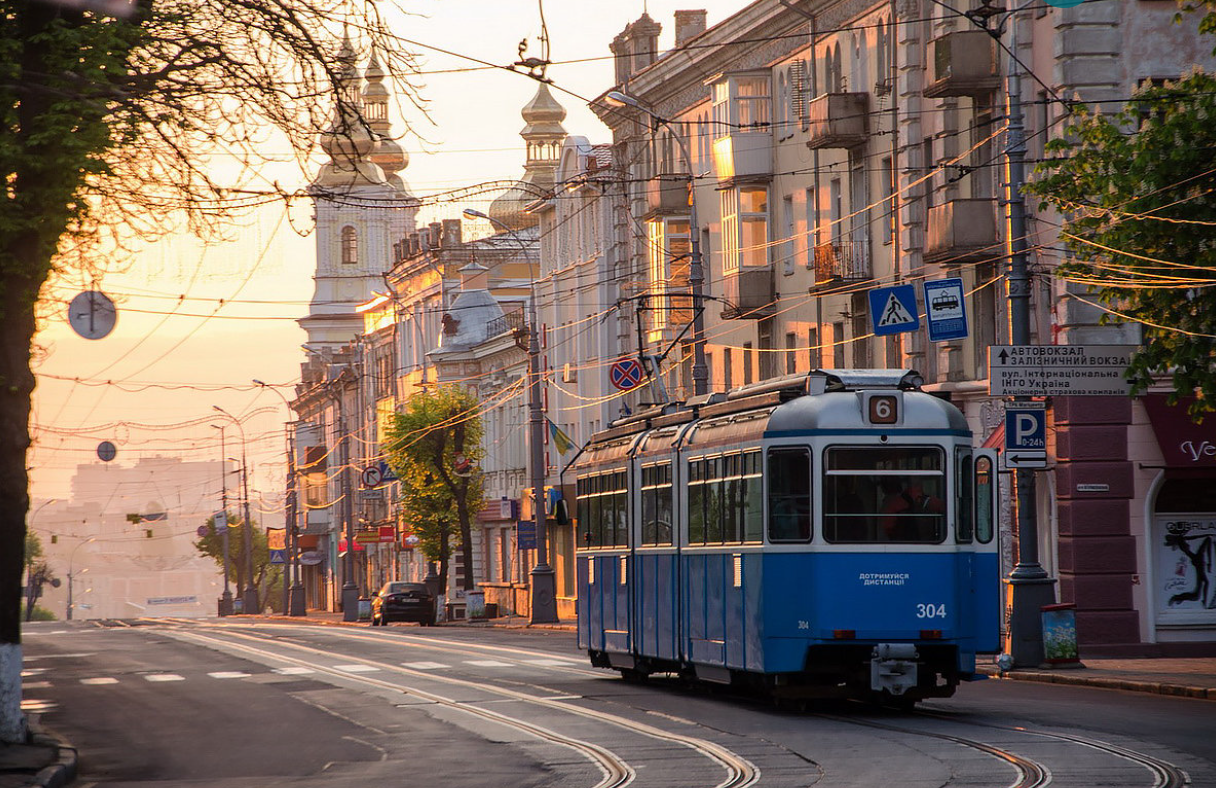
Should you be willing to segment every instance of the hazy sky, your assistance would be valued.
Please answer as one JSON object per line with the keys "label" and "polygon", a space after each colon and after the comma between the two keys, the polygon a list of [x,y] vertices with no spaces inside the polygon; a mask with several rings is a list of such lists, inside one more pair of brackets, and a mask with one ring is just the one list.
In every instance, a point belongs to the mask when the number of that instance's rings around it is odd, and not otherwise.
{"label": "hazy sky", "polygon": [[[158,454],[197,460],[220,458],[217,404],[243,420],[253,488],[266,488],[264,522],[274,521],[282,488],[285,410],[279,396],[250,384],[254,377],[275,385],[289,398],[298,375],[304,333],[293,321],[306,313],[315,261],[310,212],[305,205],[288,212],[278,205],[243,218],[232,242],[204,247],[191,237],[174,237],[143,252],[129,272],[109,275],[96,285],[119,303],[118,327],[106,339],[90,342],[73,334],[59,308],[35,340],[46,356],[35,365],[39,378],[31,429],[36,443],[29,457],[35,498],[66,498],[76,464],[96,462],[96,444],[105,439],[118,445],[116,464]],[[405,140],[411,161],[403,176],[418,197],[487,181],[521,176],[524,157],[519,111],[537,90],[535,81],[418,46],[425,73],[419,79],[430,120],[414,112],[394,119],[396,130],[408,123],[426,142]],[[682,0],[549,0],[544,9],[549,32],[555,97],[567,110],[566,131],[601,143],[609,140],[607,131],[581,101],[558,87],[588,99],[610,87],[613,73],[608,43],[644,9],[663,26],[660,49],[673,43],[673,12],[678,8],[707,8],[711,26],[745,6],[744,0],[689,2]],[[501,65],[516,61],[519,40],[528,38],[528,55],[540,56],[537,0],[401,0],[415,14],[394,26],[400,37]],[[63,305],[89,284],[68,273],[49,294]],[[422,220],[458,216],[463,204],[423,211]],[[240,457],[239,433],[228,421],[226,455]],[[308,180],[296,172],[297,186]]]}

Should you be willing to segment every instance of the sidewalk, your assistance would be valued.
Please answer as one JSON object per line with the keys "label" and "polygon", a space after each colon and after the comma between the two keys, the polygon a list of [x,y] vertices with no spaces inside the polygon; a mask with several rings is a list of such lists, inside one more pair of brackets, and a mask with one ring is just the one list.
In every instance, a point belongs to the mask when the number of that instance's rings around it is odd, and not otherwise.
{"label": "sidewalk", "polygon": [[29,788],[36,785],[45,788],[59,788],[70,784],[76,777],[76,750],[43,732],[38,722],[37,715],[28,715],[30,734],[26,744],[10,744],[0,743],[0,788]]}

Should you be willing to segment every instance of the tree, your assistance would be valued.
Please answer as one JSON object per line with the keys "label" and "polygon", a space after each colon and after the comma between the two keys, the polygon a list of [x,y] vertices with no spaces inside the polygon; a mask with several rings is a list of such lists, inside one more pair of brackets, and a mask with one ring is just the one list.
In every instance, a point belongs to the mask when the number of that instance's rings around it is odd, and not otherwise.
{"label": "tree", "polygon": [[[258,528],[255,520],[252,533],[254,578],[254,586],[258,591],[259,605],[258,610],[245,612],[258,612],[268,604],[274,607],[281,604],[280,594],[276,594],[276,589],[281,592],[283,579],[283,568],[269,563],[268,539],[265,530]],[[240,519],[230,514],[228,519],[229,533],[229,579],[238,590],[244,588],[247,563],[244,534],[245,525]],[[210,518],[206,521],[209,531],[194,542],[194,546],[200,553],[213,559],[222,572],[224,564],[223,534],[217,533]]]}
{"label": "tree", "polygon": [[[1048,143],[1049,158],[1036,169],[1041,176],[1025,190],[1065,216],[1062,236],[1072,258],[1057,272],[1076,286],[1090,290],[1109,310],[1102,320],[1130,320],[1141,324],[1145,340],[1134,354],[1128,374],[1137,393],[1145,390],[1157,375],[1172,374],[1173,399],[1196,395],[1190,412],[1196,420],[1216,407],[1216,247],[1211,241],[1216,225],[1216,172],[1211,168],[1216,152],[1216,76],[1196,70],[1173,82],[1140,91],[1113,117],[1079,107],[1061,137]],[[1201,30],[1216,31],[1216,13],[1209,11],[1200,21]]]}
{"label": "tree", "polygon": [[[420,538],[420,548],[428,559],[440,563],[441,588],[447,588],[449,549],[454,535],[462,552],[466,569],[463,585],[464,590],[473,589],[472,518],[482,505],[485,482],[477,464],[483,459],[480,404],[473,391],[458,385],[441,385],[413,395],[409,400],[404,411],[393,415],[387,428],[385,449],[388,464],[401,480],[401,510],[407,526]],[[459,527],[456,535],[450,531],[453,525]]]}
{"label": "tree", "polygon": [[[370,134],[355,104],[357,96],[342,87],[348,64],[332,57],[333,46],[349,25],[400,85],[399,95],[414,96],[408,77],[415,70],[411,55],[391,38],[378,0],[137,0],[0,0],[0,174],[6,187],[0,193],[0,499],[8,504],[0,511],[0,678],[11,683],[20,660],[21,549],[29,503],[26,461],[33,376],[30,366],[38,295],[53,270],[84,267],[85,279],[98,277],[97,259],[119,259],[132,242],[176,229],[183,222],[200,233],[222,232],[224,218],[243,205],[239,188],[255,179],[286,145],[302,168],[330,114],[331,96],[338,106],[332,129],[341,134]],[[18,685],[0,684],[0,741],[19,741],[25,733]],[[209,155],[222,153],[228,182],[220,182],[207,167]]]}
{"label": "tree", "polygon": [[48,563],[44,558],[44,553],[40,538],[36,533],[26,531],[24,543],[24,553],[26,584],[26,592],[24,608],[26,621],[35,620],[46,620],[47,612],[37,607],[37,602],[41,598],[44,586],[48,583],[57,588],[60,584],[60,580],[56,578]]}

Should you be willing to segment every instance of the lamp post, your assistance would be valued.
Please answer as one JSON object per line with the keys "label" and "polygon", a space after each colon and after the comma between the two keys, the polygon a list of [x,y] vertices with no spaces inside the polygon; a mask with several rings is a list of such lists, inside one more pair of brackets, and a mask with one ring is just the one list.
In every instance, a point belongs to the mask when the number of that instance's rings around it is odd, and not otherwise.
{"label": "lamp post", "polygon": [[250,502],[248,488],[248,479],[249,471],[247,460],[245,436],[241,422],[225,410],[213,404],[213,409],[232,420],[236,425],[241,436],[242,450],[241,456],[242,474],[242,488],[245,526],[244,533],[244,543],[246,555],[246,586],[242,593],[243,605],[243,613],[248,614],[256,614],[258,606],[258,596],[254,580],[252,524],[250,512]]}
{"label": "lamp post", "polygon": [[[531,586],[530,623],[537,624],[557,622],[555,573],[548,561],[547,531],[544,504],[545,467],[543,450],[544,432],[544,417],[542,403],[540,360],[535,287],[535,274],[530,279],[529,322],[529,378],[530,400],[529,461],[532,481],[534,525],[537,543],[537,562],[531,572]],[[513,237],[528,259],[528,247],[513,229],[482,212],[466,208],[463,213],[468,216],[488,220]]]}
{"label": "lamp post", "polygon": [[221,617],[231,615],[233,611],[233,602],[229,582],[230,553],[229,542],[229,531],[227,519],[227,509],[226,486],[227,471],[226,466],[227,461],[225,445],[225,425],[212,425],[220,431],[221,450],[221,512],[223,519],[223,523],[213,521],[213,526],[220,535],[223,549],[223,570],[224,588],[220,601],[218,613]]}
{"label": "lamp post", "polygon": [[[289,421],[285,426],[287,446],[287,533],[289,541],[289,562],[287,566],[287,574],[284,578],[284,614],[292,616],[306,616],[306,611],[303,586],[300,577],[298,538],[299,533],[297,499],[298,494],[292,434]],[[292,410],[289,402],[283,394],[262,381],[254,379],[253,383],[274,393],[281,398],[290,416]],[[287,587],[290,578],[290,588]]]}
{"label": "lamp post", "polygon": [[[87,544],[95,541],[97,537],[93,536],[77,544],[73,549],[69,555],[68,584],[68,594],[65,615],[66,620],[72,620],[74,607],[73,598],[73,583],[77,573],[74,573],[74,557],[76,552],[82,547]],[[87,572],[89,568],[84,568],[79,574]]]}
{"label": "lamp post", "polygon": [[610,91],[604,97],[605,102],[614,107],[631,107],[649,116],[657,123],[667,127],[676,141],[689,176],[690,265],[688,281],[693,310],[693,318],[691,330],[691,341],[693,348],[692,382],[694,396],[701,396],[708,392],[708,371],[705,354],[704,303],[704,271],[700,243],[700,229],[697,219],[695,185],[691,155],[685,138],[668,119],[656,113],[635,98],[619,91]]}

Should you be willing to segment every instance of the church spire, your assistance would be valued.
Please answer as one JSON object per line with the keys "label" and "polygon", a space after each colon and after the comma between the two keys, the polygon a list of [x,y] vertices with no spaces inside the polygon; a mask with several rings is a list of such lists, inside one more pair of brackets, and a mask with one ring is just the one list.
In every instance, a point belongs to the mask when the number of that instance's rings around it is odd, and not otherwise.
{"label": "church spire", "polygon": [[540,83],[537,92],[521,112],[526,124],[520,133],[526,144],[525,174],[520,181],[492,202],[488,212],[491,217],[516,230],[535,225],[538,219],[525,212],[524,208],[554,187],[561,148],[567,134],[561,123],[567,111],[553,98],[546,83]]}

